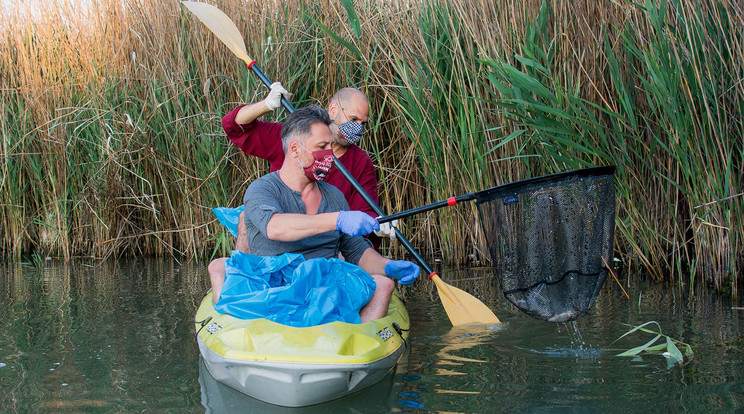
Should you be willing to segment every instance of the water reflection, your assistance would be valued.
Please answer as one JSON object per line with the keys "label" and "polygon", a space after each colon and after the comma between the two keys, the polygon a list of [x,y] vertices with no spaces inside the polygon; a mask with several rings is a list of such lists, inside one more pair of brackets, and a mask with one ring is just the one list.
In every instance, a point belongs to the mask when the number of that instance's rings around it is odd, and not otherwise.
{"label": "water reflection", "polygon": [[[0,401],[0,412],[16,412],[72,410],[128,411],[189,405],[188,384],[196,381],[196,366],[177,359],[195,359],[198,351],[192,337],[193,326],[191,320],[195,304],[190,299],[205,290],[200,267],[196,272],[173,261],[122,261],[118,262],[65,264],[58,262],[47,262],[41,270],[15,265],[5,267],[2,278],[4,293],[1,311],[4,316],[0,333],[0,360],[7,365],[0,370],[0,386],[4,391]],[[158,400],[152,398],[153,390],[161,390]]]}
{"label": "water reflection", "polygon": [[[492,334],[505,328],[501,325],[489,326],[471,325],[473,326],[461,326],[452,328],[440,338],[442,348],[435,354],[439,359],[437,363],[437,375],[467,375],[466,373],[458,371],[456,367],[462,367],[474,363],[487,363],[487,360],[473,358],[462,356],[462,351],[480,346],[495,340]],[[439,389],[438,392],[446,392]]]}
{"label": "water reflection", "polygon": [[[374,387],[308,411],[381,413],[388,412],[482,412],[529,411],[631,412],[645,410],[650,400],[658,411],[735,411],[744,408],[744,311],[731,308],[743,305],[702,291],[690,293],[659,285],[629,285],[630,300],[609,279],[589,313],[571,324],[542,322],[524,315],[501,296],[497,276],[488,269],[443,270],[441,279],[480,298],[504,323],[494,327],[452,328],[441,304],[434,284],[423,279],[405,292],[412,322],[409,362],[399,366],[400,371]],[[181,412],[249,412],[288,411],[259,403],[229,388],[208,381],[200,367],[193,326],[194,312],[207,287],[205,265],[165,260],[132,260],[112,262],[45,263],[41,269],[28,269],[16,264],[0,264],[0,390],[0,412]],[[664,333],[694,346],[694,359],[669,366],[661,355],[645,355],[637,359],[615,357],[617,353],[645,343],[650,337],[632,335],[614,343],[628,328],[655,319]]]}
{"label": "water reflection", "polygon": [[[643,410],[650,399],[662,410],[699,409],[712,406],[721,409],[733,409],[744,405],[744,348],[725,345],[726,353],[716,350],[731,341],[741,345],[743,323],[725,299],[703,292],[695,292],[695,296],[660,286],[639,285],[630,287],[631,299],[627,299],[619,288],[611,283],[605,285],[594,307],[583,317],[571,323],[549,323],[533,319],[518,311],[500,295],[496,278],[487,268],[448,273],[447,282],[469,292],[492,292],[493,296],[477,296],[491,307],[506,326],[486,340],[453,334],[442,327],[441,320],[446,317],[427,286],[416,292],[409,292],[409,302],[428,301],[424,307],[411,306],[413,325],[413,351],[409,370],[414,380],[408,382],[403,391],[419,395],[420,408],[430,412],[561,411],[631,412]],[[650,320],[658,320],[667,335],[696,345],[695,358],[683,365],[677,364],[667,365],[667,360],[659,355],[647,355],[636,359],[616,357],[618,353],[644,343],[651,338],[644,336],[614,341],[629,329],[628,324],[637,325]],[[478,393],[470,396],[451,394],[452,390]],[[458,358],[442,358],[454,354]],[[723,387],[712,383],[727,383]]]}

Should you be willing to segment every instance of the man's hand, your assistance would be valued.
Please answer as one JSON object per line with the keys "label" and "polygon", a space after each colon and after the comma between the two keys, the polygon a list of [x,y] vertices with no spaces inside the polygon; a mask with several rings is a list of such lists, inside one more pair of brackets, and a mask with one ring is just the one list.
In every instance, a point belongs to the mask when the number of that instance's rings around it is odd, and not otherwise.
{"label": "man's hand", "polygon": [[395,240],[397,236],[395,229],[398,224],[398,220],[394,220],[391,222],[380,223],[380,229],[377,231],[375,231],[375,234],[380,237],[386,237],[392,239],[390,240]]}
{"label": "man's hand", "polygon": [[282,86],[280,82],[275,82],[271,84],[269,93],[263,101],[267,108],[271,111],[278,109],[281,105],[281,98],[283,97],[289,99],[289,94],[286,89]]}
{"label": "man's hand", "polygon": [[398,283],[402,285],[408,285],[414,282],[414,280],[420,275],[420,267],[413,263],[408,261],[402,261],[390,260],[385,266],[385,271],[386,275],[399,279]]}
{"label": "man's hand", "polygon": [[358,211],[340,211],[336,221],[336,229],[350,236],[363,236],[380,229],[380,225],[377,220],[371,217],[366,213]]}

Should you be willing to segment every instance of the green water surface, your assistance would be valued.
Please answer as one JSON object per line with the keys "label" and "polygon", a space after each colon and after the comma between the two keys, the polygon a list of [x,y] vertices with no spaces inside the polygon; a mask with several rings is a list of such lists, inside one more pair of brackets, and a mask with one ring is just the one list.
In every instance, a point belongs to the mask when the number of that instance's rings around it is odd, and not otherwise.
{"label": "green water surface", "polygon": [[[207,287],[206,265],[165,260],[147,259],[66,264],[50,260],[35,269],[17,263],[1,265],[0,340],[0,412],[155,412],[162,413],[218,412],[373,413],[396,412],[426,413],[571,412],[734,412],[744,410],[744,312],[725,298],[699,292],[691,300],[688,295],[665,286],[627,286],[631,299],[626,298],[616,283],[608,279],[593,309],[575,323],[554,324],[531,319],[513,308],[499,293],[498,281],[489,269],[454,270],[441,273],[444,280],[469,292],[486,302],[504,322],[501,326],[476,329],[451,328],[434,286],[423,278],[405,292],[413,322],[409,353],[394,374],[370,389],[327,404],[301,409],[286,409],[258,402],[214,381],[200,364],[192,320],[197,306]],[[679,365],[658,354],[628,359],[614,354],[645,343],[652,336],[639,334],[612,343],[630,328],[622,324],[636,325],[652,320],[658,321],[664,333],[694,346],[694,356]]]}

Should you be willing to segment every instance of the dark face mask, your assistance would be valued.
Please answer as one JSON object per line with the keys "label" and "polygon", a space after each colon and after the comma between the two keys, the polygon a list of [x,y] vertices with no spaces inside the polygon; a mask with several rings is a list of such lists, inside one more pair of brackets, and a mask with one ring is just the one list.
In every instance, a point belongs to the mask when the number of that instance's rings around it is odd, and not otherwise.
{"label": "dark face mask", "polygon": [[364,129],[363,125],[353,121],[348,121],[339,125],[339,129],[342,135],[348,143],[353,144],[357,144],[360,140],[362,136]]}

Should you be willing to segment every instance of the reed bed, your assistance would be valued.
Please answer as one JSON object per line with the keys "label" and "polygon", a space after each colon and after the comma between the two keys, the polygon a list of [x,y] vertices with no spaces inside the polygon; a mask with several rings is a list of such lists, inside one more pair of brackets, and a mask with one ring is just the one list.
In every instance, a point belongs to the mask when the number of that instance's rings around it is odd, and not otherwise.
{"label": "reed bed", "polygon": [[[608,1],[462,1],[412,0],[242,2],[225,0],[211,2],[230,15],[243,33],[249,52],[271,78],[285,83],[296,106],[325,102],[336,88],[355,84],[371,99],[373,124],[361,144],[378,164],[382,209],[393,212],[536,175],[595,165],[617,165],[618,202],[616,249],[629,282],[640,268],[653,277],[691,288],[699,282],[736,296],[739,272],[744,262],[744,164],[744,12],[740,2],[728,0],[618,2]],[[170,255],[204,258],[227,253],[232,242],[213,217],[211,207],[240,204],[246,184],[268,171],[266,163],[243,155],[224,138],[219,118],[239,103],[261,99],[265,91],[219,41],[176,1],[102,0],[81,6],[78,2],[38,0],[31,11],[25,4],[0,6],[0,131],[2,135],[0,174],[0,249],[7,257],[28,254],[99,257],[142,255]],[[488,263],[487,243],[479,229],[474,205],[466,205],[405,220],[403,230],[426,255],[451,263]],[[402,256],[401,247],[393,245],[389,253]]]}

